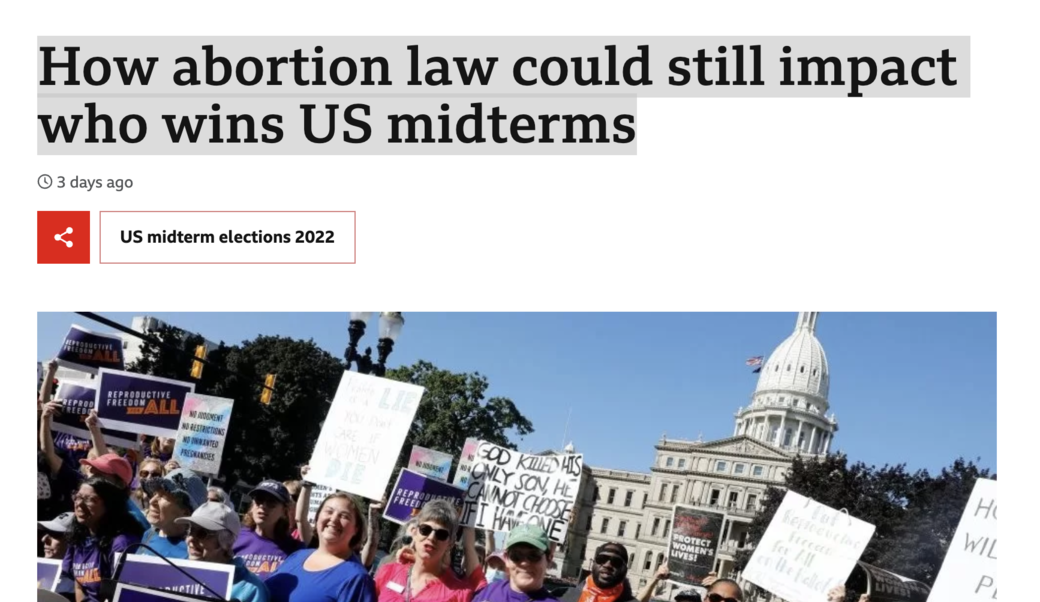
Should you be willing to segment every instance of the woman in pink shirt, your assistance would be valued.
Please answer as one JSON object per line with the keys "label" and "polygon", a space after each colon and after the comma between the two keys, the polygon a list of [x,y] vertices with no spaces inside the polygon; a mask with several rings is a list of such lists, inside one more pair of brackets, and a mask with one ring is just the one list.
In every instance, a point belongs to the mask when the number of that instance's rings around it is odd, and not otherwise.
{"label": "woman in pink shirt", "polygon": [[455,541],[455,534],[458,530],[458,512],[452,504],[444,500],[434,500],[425,505],[410,527],[414,562],[393,562],[383,565],[378,571],[375,578],[378,602],[470,602],[475,590],[487,585],[475,548],[475,535],[473,529],[466,528],[464,538],[466,579],[459,579],[450,566],[450,553]]}

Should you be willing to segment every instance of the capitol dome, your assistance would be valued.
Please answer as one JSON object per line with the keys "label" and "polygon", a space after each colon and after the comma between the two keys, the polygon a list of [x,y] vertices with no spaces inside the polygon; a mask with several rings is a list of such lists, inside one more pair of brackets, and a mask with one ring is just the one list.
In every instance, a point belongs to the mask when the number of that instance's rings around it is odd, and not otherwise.
{"label": "capitol dome", "polygon": [[821,344],[814,334],[819,312],[800,312],[794,332],[777,347],[762,366],[754,397],[756,403],[793,401],[804,407],[812,405],[823,411],[828,409],[829,371],[826,356]]}

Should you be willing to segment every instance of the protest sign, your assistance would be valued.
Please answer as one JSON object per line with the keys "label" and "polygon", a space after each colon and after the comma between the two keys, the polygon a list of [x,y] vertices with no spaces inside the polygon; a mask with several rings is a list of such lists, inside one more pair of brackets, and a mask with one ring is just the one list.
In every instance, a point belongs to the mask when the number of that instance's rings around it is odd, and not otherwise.
{"label": "protest sign", "polygon": [[233,406],[233,399],[189,393],[185,399],[175,446],[173,457],[182,467],[196,472],[214,476],[218,475],[225,441]]}
{"label": "protest sign", "polygon": [[532,523],[541,525],[553,541],[563,544],[577,493],[583,465],[583,456],[579,454],[557,455],[531,455],[508,449],[482,440],[478,446],[463,504],[462,525],[508,533],[515,525]]}
{"label": "protest sign", "polygon": [[[213,596],[206,589],[159,557],[140,555],[127,555],[119,575],[119,583],[136,585],[156,588],[171,592],[199,596]],[[178,567],[226,599],[230,597],[235,568],[235,564],[227,564],[177,559],[169,559]]]}
{"label": "protest sign", "polygon": [[175,438],[180,424],[181,412],[187,394],[194,392],[194,384],[158,377],[110,370],[102,368],[99,372],[99,380],[96,407],[99,416],[107,427],[135,433],[163,437]]}
{"label": "protest sign", "polygon": [[686,585],[700,585],[704,578],[713,570],[718,546],[720,542],[725,515],[720,513],[705,511],[689,506],[675,505],[674,510],[668,552],[668,560],[669,580]]}
{"label": "protest sign", "polygon": [[307,477],[310,481],[375,500],[381,500],[424,392],[423,387],[369,375],[345,371],[314,448]]}
{"label": "protest sign", "polygon": [[412,471],[404,469],[399,474],[384,512],[384,518],[401,525],[418,514],[424,504],[435,499],[444,499],[450,501],[456,508],[460,508],[465,491],[454,486]]}
{"label": "protest sign", "polygon": [[413,446],[410,455],[408,469],[426,476],[446,482],[448,478],[454,457],[445,453],[418,446]]}
{"label": "protest sign", "polygon": [[790,602],[818,602],[826,599],[829,589],[845,583],[874,533],[875,526],[788,490],[743,573],[745,579]]}
{"label": "protest sign", "polygon": [[321,504],[328,495],[332,494],[335,490],[331,488],[320,485],[313,485],[311,492],[311,496],[309,501],[308,516],[308,521],[313,525],[315,524],[316,516],[318,510]]}
{"label": "protest sign", "polygon": [[479,440],[475,438],[467,438],[465,442],[453,480],[454,485],[460,487],[466,487],[468,486],[471,469],[476,456],[476,452]]}
{"label": "protest sign", "polygon": [[[96,389],[97,381],[86,381],[66,380],[60,382],[54,400],[62,403],[62,412],[52,419],[52,431],[74,436],[89,442],[91,435],[85,423],[87,417],[96,404]],[[105,428],[101,429],[107,445],[133,449],[138,449],[138,438],[135,433]],[[102,425],[107,424],[102,420]]]}
{"label": "protest sign", "polygon": [[966,602],[997,599],[997,481],[978,478],[975,483],[973,490],[930,594],[927,602]]}
{"label": "protest sign", "polygon": [[116,335],[96,333],[85,329],[76,325],[72,325],[62,344],[56,359],[59,366],[78,370],[92,374],[96,374],[101,367],[120,371],[124,369],[123,339]]}
{"label": "protest sign", "polygon": [[910,579],[858,560],[857,566],[847,582],[850,586],[859,582],[867,586],[860,589],[852,587],[858,591],[869,591],[870,602],[926,602],[930,592],[929,586],[922,582]]}
{"label": "protest sign", "polygon": [[60,574],[62,561],[60,560],[37,558],[37,569],[38,573],[37,582],[37,588],[55,592],[60,579]]}
{"label": "protest sign", "polygon": [[164,591],[159,591],[143,587],[123,584],[119,584],[116,588],[112,602],[196,602],[203,599],[210,600],[216,600],[211,592],[201,596],[190,596]]}

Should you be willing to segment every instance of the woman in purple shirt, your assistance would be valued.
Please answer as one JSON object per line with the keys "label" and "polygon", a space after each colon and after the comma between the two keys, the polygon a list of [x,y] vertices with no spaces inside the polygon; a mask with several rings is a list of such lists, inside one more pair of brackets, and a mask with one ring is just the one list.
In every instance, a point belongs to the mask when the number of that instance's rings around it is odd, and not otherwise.
{"label": "woman in purple shirt", "polygon": [[289,516],[292,499],[286,487],[280,482],[266,479],[250,492],[252,504],[242,523],[242,529],[235,543],[233,550],[236,558],[240,558],[247,568],[261,579],[267,579],[289,555],[304,547],[303,543],[291,536],[289,526]]}
{"label": "woman in purple shirt", "polygon": [[103,599],[101,594],[102,582],[112,577],[116,558],[132,544],[139,542],[142,531],[141,526],[128,510],[128,495],[126,490],[102,478],[90,478],[81,484],[74,497],[74,510],[75,520],[68,538],[68,545],[62,567],[62,573],[75,581],[76,599],[81,602],[97,602]]}

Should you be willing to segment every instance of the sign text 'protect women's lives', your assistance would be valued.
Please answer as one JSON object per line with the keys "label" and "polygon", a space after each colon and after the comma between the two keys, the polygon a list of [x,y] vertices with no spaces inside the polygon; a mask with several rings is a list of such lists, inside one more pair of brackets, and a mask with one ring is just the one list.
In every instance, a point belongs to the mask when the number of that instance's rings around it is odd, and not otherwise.
{"label": "sign text 'protect women's lives'", "polygon": [[534,455],[508,449],[482,440],[478,446],[463,504],[462,525],[506,533],[519,524],[540,524],[554,542],[563,543],[577,494],[583,466],[583,456],[579,454],[557,455]]}

